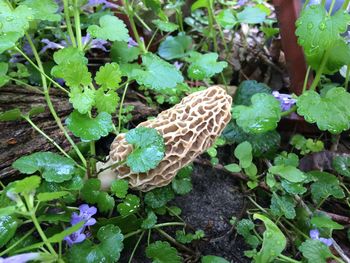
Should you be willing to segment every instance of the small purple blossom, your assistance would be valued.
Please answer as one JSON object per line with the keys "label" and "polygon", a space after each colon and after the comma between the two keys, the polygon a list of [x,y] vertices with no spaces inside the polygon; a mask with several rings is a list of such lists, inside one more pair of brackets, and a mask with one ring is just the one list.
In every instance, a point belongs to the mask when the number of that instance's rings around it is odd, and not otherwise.
{"label": "small purple blossom", "polygon": [[0,256],[0,263],[26,263],[26,262],[35,260],[39,260],[41,256],[40,253],[36,253],[32,252],[33,253],[28,253],[20,254],[6,258],[1,258]]}
{"label": "small purple blossom", "polygon": [[325,238],[319,237],[320,234],[318,230],[317,229],[314,229],[310,230],[309,234],[310,238],[314,240],[318,240],[328,246],[330,246],[334,243],[333,242],[331,238]]}
{"label": "small purple blossom", "polygon": [[94,7],[99,5],[103,5],[102,9],[110,8],[111,9],[115,9],[119,7],[120,6],[110,1],[104,0],[89,0],[87,4],[83,7],[85,8],[90,7],[88,8]]}
{"label": "small purple blossom", "polygon": [[97,221],[91,217],[97,213],[97,209],[93,206],[90,207],[86,204],[84,204],[79,207],[79,214],[75,213],[75,212],[72,214],[71,221],[72,226],[77,224],[82,221],[84,221],[84,225],[77,231],[64,238],[64,240],[69,244],[67,245],[71,246],[76,243],[80,243],[84,241],[85,240],[87,236],[84,232],[86,227],[94,225]]}
{"label": "small purple blossom", "polygon": [[40,53],[44,53],[45,52],[49,49],[61,49],[65,47],[64,45],[50,41],[49,39],[42,39],[41,42],[45,44],[47,44],[41,49]]}
{"label": "small purple blossom", "polygon": [[[129,37],[128,42],[128,46],[129,48],[134,47],[138,47],[138,43],[131,37]],[[140,39],[143,43],[144,42],[144,38],[142,37],[140,37]]]}
{"label": "small purple blossom", "polygon": [[183,65],[183,63],[176,61],[172,64],[178,69],[176,70],[180,70]]}
{"label": "small purple blossom", "polygon": [[85,35],[87,36],[82,37],[82,42],[84,46],[87,45],[88,45],[89,48],[100,49],[106,52],[108,52],[104,45],[108,44],[109,43],[105,40],[101,39],[92,39],[91,41],[91,37],[90,34]]}
{"label": "small purple blossom", "polygon": [[289,110],[295,105],[296,101],[293,97],[292,99],[292,95],[288,94],[279,93],[278,91],[273,91],[272,94],[276,99],[280,101],[281,109],[283,111],[287,111]]}

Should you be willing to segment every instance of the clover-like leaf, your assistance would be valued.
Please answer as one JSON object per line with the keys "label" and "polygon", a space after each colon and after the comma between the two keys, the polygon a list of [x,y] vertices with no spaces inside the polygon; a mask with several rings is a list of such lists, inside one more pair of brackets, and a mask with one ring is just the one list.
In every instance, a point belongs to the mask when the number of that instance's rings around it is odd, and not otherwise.
{"label": "clover-like leaf", "polygon": [[84,115],[75,110],[69,116],[66,120],[66,124],[68,128],[74,135],[83,139],[84,140],[97,140],[104,136],[107,136],[109,132],[113,131],[113,125],[111,115],[105,112],[99,113],[96,118],[91,118],[86,114]]}
{"label": "clover-like leaf", "polygon": [[248,106],[240,105],[233,107],[232,111],[233,117],[236,119],[237,125],[241,127],[245,132],[252,133],[262,133],[276,129],[278,123],[281,118],[281,112],[280,103],[272,95],[264,93],[259,93],[254,95],[253,95],[251,99],[252,105]]}
{"label": "clover-like leaf", "polygon": [[108,63],[103,66],[100,67],[98,73],[97,71],[95,79],[96,83],[100,85],[102,89],[107,89],[107,88],[115,90],[118,86],[121,81],[121,73],[119,67],[117,63]]}
{"label": "clover-like leaf", "polygon": [[74,105],[72,106],[82,114],[85,114],[89,112],[93,106],[95,102],[95,90],[94,90],[87,87],[84,87],[83,91],[80,87],[73,87],[72,86],[71,91],[69,94],[70,98],[69,101]]}
{"label": "clover-like leaf", "polygon": [[89,179],[85,182],[83,187],[81,191],[81,195],[83,200],[91,204],[93,204],[97,203],[100,192],[101,182],[99,179],[95,178],[90,178],[92,179]]}
{"label": "clover-like leaf", "polygon": [[308,259],[308,262],[313,262],[326,263],[328,258],[334,257],[333,256],[333,255],[329,249],[329,247],[320,241],[318,240],[313,240],[309,239],[302,243],[299,249],[302,253],[304,257]]}
{"label": "clover-like leaf", "polygon": [[165,150],[164,141],[163,137],[155,129],[144,127],[139,127],[129,131],[126,135],[125,138],[127,142],[133,145],[134,149],[128,156],[126,162],[133,172],[146,172],[156,167],[163,158]]}
{"label": "clover-like leaf", "polygon": [[73,174],[76,170],[75,163],[73,160],[55,153],[49,152],[40,152],[25,156],[18,159],[11,165],[22,173],[28,174],[32,174],[37,171],[41,172],[42,176],[46,181],[60,183],[71,179]]}
{"label": "clover-like leaf", "polygon": [[154,54],[149,53],[142,56],[142,64],[145,68],[145,70],[135,69],[132,71],[132,75],[140,85],[144,85],[149,88],[156,90],[160,90],[164,89],[175,88],[177,84],[182,82],[184,79],[181,73],[177,70],[175,66],[163,60]]}
{"label": "clover-like leaf", "polygon": [[274,192],[272,198],[270,208],[273,215],[278,216],[284,216],[288,219],[294,219],[296,215],[294,199],[290,196],[279,196],[275,193]]}
{"label": "clover-like leaf", "polygon": [[235,157],[239,160],[241,168],[248,168],[252,163],[253,158],[252,153],[252,147],[250,143],[246,141],[241,143],[235,148],[234,153]]}
{"label": "clover-like leaf", "polygon": [[350,94],[345,89],[340,87],[330,89],[323,98],[316,92],[311,90],[305,92],[298,98],[297,103],[297,110],[298,114],[304,117],[306,121],[312,123],[316,123],[319,129],[323,131],[328,131],[334,134],[338,134],[350,128],[350,109],[348,106],[350,99]]}
{"label": "clover-like leaf", "polygon": [[201,54],[196,52],[192,52],[190,60],[191,62],[190,66],[189,66],[187,71],[190,78],[196,80],[201,80],[210,78],[216,74],[222,72],[224,68],[228,67],[227,66],[227,62],[223,61],[218,62],[217,59],[218,59],[218,55],[217,53],[213,53]]}
{"label": "clover-like leaf", "polygon": [[304,181],[307,178],[305,174],[297,168],[293,166],[289,165],[277,165],[269,168],[269,172],[273,174],[278,175],[287,180],[291,182],[296,183]]}
{"label": "clover-like leaf", "polygon": [[178,25],[168,21],[164,21],[159,19],[155,19],[157,20],[152,20],[152,23],[155,24],[158,29],[164,32],[169,32],[169,33],[174,31],[178,29],[179,26]]}
{"label": "clover-like leaf", "polygon": [[156,214],[152,211],[149,211],[147,215],[147,218],[144,219],[141,225],[142,228],[145,229],[151,229],[157,222],[157,218]]}
{"label": "clover-like leaf", "polygon": [[61,16],[57,13],[59,7],[55,0],[24,0],[23,4],[29,7],[33,11],[33,15],[34,19],[50,21],[54,21],[53,22],[61,20]]}
{"label": "clover-like leaf", "polygon": [[119,198],[125,198],[126,195],[128,190],[128,182],[127,180],[119,179],[121,180],[117,180],[112,183],[111,188],[112,193],[113,193]]}
{"label": "clover-like leaf", "polygon": [[176,194],[183,195],[184,195],[190,192],[192,189],[191,175],[193,170],[193,167],[191,166],[187,166],[181,169],[180,169],[176,176],[173,180],[172,183],[172,187]]}
{"label": "clover-like leaf", "polygon": [[118,102],[119,104],[120,99],[118,95],[115,91],[111,90],[110,90],[106,92],[102,89],[98,89],[96,92],[95,102],[95,106],[100,113],[102,112],[106,112],[110,114],[115,113],[117,108]]}
{"label": "clover-like leaf", "polygon": [[129,36],[128,31],[124,22],[115,16],[109,15],[103,15],[99,20],[99,22],[100,26],[94,25],[90,25],[87,30],[90,35],[96,38],[113,41],[123,41],[127,42],[129,38]]}
{"label": "clover-like leaf", "polygon": [[120,254],[123,249],[123,241],[124,237],[119,227],[110,224],[100,228],[97,233],[97,237],[100,242],[98,244],[94,244],[90,241],[86,239],[83,243],[79,243],[72,246],[68,253],[69,262],[73,262],[90,263],[100,262],[113,263],[118,261],[120,257]]}
{"label": "clover-like leaf", "polygon": [[114,198],[107,193],[108,192],[104,192],[100,191],[97,197],[97,202],[98,210],[101,212],[108,212],[112,210],[114,208],[115,204]]}
{"label": "clover-like leaf", "polygon": [[314,53],[320,53],[332,47],[335,41],[339,40],[341,38],[340,34],[344,33],[347,29],[347,27],[350,22],[350,15],[346,12],[341,9],[337,11],[334,15],[330,16],[322,4],[317,5],[312,5],[308,8],[303,9],[299,18],[296,23],[297,27],[296,34],[298,37],[298,42],[304,49],[307,55],[310,55]]}
{"label": "clover-like leaf", "polygon": [[154,263],[180,263],[182,262],[181,258],[178,254],[177,250],[175,248],[171,247],[169,243],[164,241],[156,241],[155,243],[151,243],[146,249],[146,256],[151,259],[152,259]]}
{"label": "clover-like leaf", "polygon": [[265,84],[264,83],[260,83],[254,80],[246,80],[242,82],[241,82],[236,91],[234,97],[233,104],[236,105],[243,105],[247,106],[251,105],[251,99],[254,94],[260,93],[264,93],[271,94],[272,90]]}
{"label": "clover-like leaf", "polygon": [[260,244],[260,240],[253,234],[252,235],[252,231],[254,228],[254,223],[249,219],[241,219],[237,224],[236,229],[238,234],[242,235],[245,240],[251,247],[255,248]]}
{"label": "clover-like leaf", "polygon": [[128,194],[123,201],[123,203],[118,204],[117,207],[118,212],[123,216],[127,216],[135,213],[138,211],[140,204],[140,199],[136,195]]}
{"label": "clover-like leaf", "polygon": [[175,59],[177,58],[181,58],[187,55],[190,50],[192,45],[192,41],[191,37],[184,34],[184,33],[180,33],[176,36],[168,36],[164,41],[163,40],[159,46],[158,53],[161,57],[167,60]]}
{"label": "clover-like leaf", "polygon": [[87,86],[88,85],[92,82],[91,75],[91,74],[88,70],[87,66],[77,61],[71,61],[73,62],[69,62],[61,63],[60,65],[53,67],[51,72],[55,77],[64,79],[67,85],[71,87],[75,87],[81,85]]}
{"label": "clover-like leaf", "polygon": [[341,155],[333,158],[332,165],[336,172],[343,176],[350,177],[350,156],[341,156]]}
{"label": "clover-like leaf", "polygon": [[173,190],[168,186],[165,187],[159,188],[153,189],[153,190],[146,193],[144,199],[146,205],[154,209],[163,207],[164,206],[171,200],[175,197]]}
{"label": "clover-like leaf", "polygon": [[122,41],[116,41],[112,44],[110,52],[110,56],[113,62],[116,62],[120,64],[131,62],[137,59],[140,53],[140,51],[139,47],[130,46],[130,48],[127,43]]}

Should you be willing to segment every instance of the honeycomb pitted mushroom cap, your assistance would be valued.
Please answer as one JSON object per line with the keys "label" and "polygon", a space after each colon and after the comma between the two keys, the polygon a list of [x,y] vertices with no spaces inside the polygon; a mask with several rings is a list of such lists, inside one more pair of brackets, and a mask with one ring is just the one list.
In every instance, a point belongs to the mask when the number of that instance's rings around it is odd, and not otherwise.
{"label": "honeycomb pitted mushroom cap", "polygon": [[[148,191],[154,188],[164,186],[170,183],[180,169],[190,163],[199,155],[212,146],[215,140],[222,132],[225,127],[231,119],[231,111],[232,98],[228,95],[224,89],[218,86],[213,86],[205,90],[193,93],[186,97],[178,104],[169,109],[162,112],[154,119],[140,123],[137,127],[143,126],[156,129],[163,137],[166,149],[164,157],[157,167],[145,173],[133,173],[127,165],[122,165],[115,168],[116,176],[119,179],[127,179],[132,188],[143,191]],[[128,144],[125,138],[125,134],[119,134],[112,143],[110,153],[110,158],[113,163],[119,162],[125,160],[132,151],[132,145]]]}

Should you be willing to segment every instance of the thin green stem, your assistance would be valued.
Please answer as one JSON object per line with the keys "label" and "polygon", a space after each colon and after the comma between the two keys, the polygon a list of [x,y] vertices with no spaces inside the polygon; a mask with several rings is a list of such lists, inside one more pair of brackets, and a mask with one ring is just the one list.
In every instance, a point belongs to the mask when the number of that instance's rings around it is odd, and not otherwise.
{"label": "thin green stem", "polygon": [[176,19],[179,26],[179,30],[180,32],[184,32],[183,22],[183,18],[181,8],[180,10],[176,10]]}
{"label": "thin green stem", "polygon": [[128,87],[128,85],[130,84],[126,83],[122,96],[122,98],[120,104],[118,115],[118,125],[117,134],[119,134],[121,130],[122,120],[122,113],[123,105],[125,98]]}
{"label": "thin green stem", "polygon": [[349,6],[350,0],[345,0],[342,6],[343,11],[344,10],[347,10],[348,6]]}
{"label": "thin green stem", "polygon": [[332,13],[334,6],[336,2],[336,0],[332,0],[332,2],[328,13],[329,17]]}
{"label": "thin green stem", "polygon": [[345,81],[344,86],[347,91],[348,87],[348,86],[350,78],[350,64],[346,66],[348,67],[347,68]]}
{"label": "thin green stem", "polygon": [[69,14],[69,0],[63,0],[64,8],[65,21],[67,26],[68,33],[73,47],[76,47],[76,40],[74,35],[72,26]]}
{"label": "thin green stem", "polygon": [[129,259],[128,263],[131,263],[133,258],[138,246],[144,235],[145,231],[143,231],[137,241],[131,254],[129,258]]}
{"label": "thin green stem", "polygon": [[9,79],[24,86],[26,88],[31,91],[33,91],[43,94],[43,91],[36,87],[29,85],[29,84],[18,79],[12,78],[13,77],[5,76]]}
{"label": "thin green stem", "polygon": [[300,263],[300,261],[298,261],[283,255],[284,254],[280,254],[278,257],[281,259],[282,259],[286,262],[296,263]]}
{"label": "thin green stem", "polygon": [[30,230],[23,236],[14,243],[9,247],[5,250],[1,252],[0,253],[0,257],[6,254],[12,250],[20,243],[33,233],[35,230],[35,228],[33,228]]}
{"label": "thin green stem", "polygon": [[[86,161],[84,157],[64,127],[54,108],[51,100],[50,97],[45,76],[42,73],[41,76],[43,87],[45,99],[51,113],[60,129],[62,130],[65,136],[74,149],[81,160],[84,166],[86,167]],[[29,35],[26,32],[26,37],[28,42],[31,47],[34,56],[37,62],[37,65],[41,72],[44,72],[43,66],[41,60],[35,47]],[[25,55],[19,48],[18,50],[20,51]]]}
{"label": "thin green stem", "polygon": [[143,26],[147,30],[151,32],[152,30],[144,21],[136,12],[134,14],[135,16],[140,22]]}
{"label": "thin green stem", "polygon": [[307,84],[309,79],[309,75],[311,70],[311,68],[312,67],[308,66],[305,78],[304,80],[302,93],[303,93],[305,92],[307,88]]}
{"label": "thin green stem", "polygon": [[295,106],[292,107],[292,108],[288,110],[281,113],[281,117],[287,116],[296,111],[297,107]]}
{"label": "thin green stem", "polygon": [[73,0],[74,6],[74,19],[76,35],[76,39],[78,48],[80,51],[83,51],[82,37],[81,33],[80,18],[80,11],[79,7],[78,2],[77,0]]}
{"label": "thin green stem", "polygon": [[155,229],[160,233],[158,234],[160,234],[170,242],[174,244],[176,246],[183,250],[189,252],[187,253],[193,254],[193,251],[187,247],[179,243],[172,237],[164,231],[158,228]]}
{"label": "thin green stem", "polygon": [[155,37],[159,30],[158,27],[153,34],[150,40],[147,45],[146,50],[148,51]]}
{"label": "thin green stem", "polygon": [[321,62],[321,63],[315,77],[313,82],[312,83],[310,87],[310,90],[315,90],[321,78],[322,74],[327,62],[330,52],[331,49],[328,49],[323,55]]}
{"label": "thin green stem", "polygon": [[210,35],[213,41],[215,53],[216,52],[218,51],[218,46],[216,36],[216,32],[214,28],[214,21],[213,8],[213,4],[212,0],[207,0],[207,5],[208,17],[209,27]]}
{"label": "thin green stem", "polygon": [[177,222],[166,222],[168,223],[163,223],[155,225],[153,228],[158,228],[172,226],[183,226],[187,225],[185,223]]}

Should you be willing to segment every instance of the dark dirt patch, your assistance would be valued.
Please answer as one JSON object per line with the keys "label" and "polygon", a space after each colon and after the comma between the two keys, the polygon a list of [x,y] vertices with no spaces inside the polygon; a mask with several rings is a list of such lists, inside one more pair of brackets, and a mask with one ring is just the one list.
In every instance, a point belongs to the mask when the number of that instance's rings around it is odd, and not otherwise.
{"label": "dark dirt patch", "polygon": [[[240,217],[244,208],[244,199],[237,186],[237,182],[227,174],[207,167],[196,165],[192,177],[193,189],[190,194],[183,196],[178,196],[171,204],[180,207],[182,211],[181,217],[194,229],[200,229],[204,230],[206,235],[204,239],[191,245],[185,245],[195,251],[200,255],[214,255],[223,257],[228,260],[235,263],[246,262],[250,262],[250,260],[244,257],[243,252],[248,249],[244,243],[243,239],[237,235],[229,222],[232,216]],[[146,257],[144,253],[146,238],[144,238],[143,243],[139,248],[132,262],[135,263],[143,263],[150,262]],[[123,256],[120,262],[128,262],[129,252],[124,251]],[[175,229],[168,228],[163,229],[172,236],[174,236]],[[187,262],[200,262],[200,256],[197,261],[192,258],[185,257]],[[161,238],[156,234],[152,236],[152,240],[160,240]],[[166,220],[158,220],[166,222]]]}

